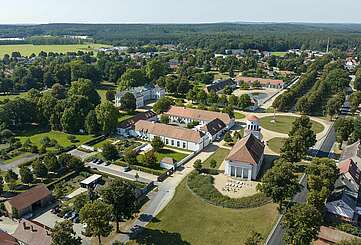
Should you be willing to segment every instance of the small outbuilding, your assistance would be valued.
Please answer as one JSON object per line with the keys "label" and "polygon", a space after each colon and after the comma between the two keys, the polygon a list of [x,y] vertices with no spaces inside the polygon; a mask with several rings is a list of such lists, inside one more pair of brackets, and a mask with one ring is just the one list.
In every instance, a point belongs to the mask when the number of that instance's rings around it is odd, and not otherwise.
{"label": "small outbuilding", "polygon": [[97,174],[93,174],[93,175],[80,182],[80,186],[83,188],[93,188],[102,181],[102,176]]}
{"label": "small outbuilding", "polygon": [[10,217],[21,217],[26,214],[33,212],[36,208],[43,208],[47,206],[52,201],[52,197],[51,193],[48,188],[44,185],[39,185],[32,188],[8,200],[4,204],[6,210]]}
{"label": "small outbuilding", "polygon": [[173,169],[175,167],[175,163],[176,163],[173,158],[167,157],[163,158],[160,162],[160,167],[167,169]]}

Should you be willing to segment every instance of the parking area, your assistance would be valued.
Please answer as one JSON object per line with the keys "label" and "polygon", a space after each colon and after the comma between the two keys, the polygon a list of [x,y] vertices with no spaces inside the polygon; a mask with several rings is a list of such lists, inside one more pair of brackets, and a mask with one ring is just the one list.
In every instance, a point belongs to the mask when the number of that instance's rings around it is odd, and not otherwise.
{"label": "parking area", "polygon": [[[56,222],[60,222],[65,220],[64,219],[59,217],[55,214],[52,213],[51,210],[49,210],[47,211],[36,218],[34,220],[43,224],[51,228],[52,228],[55,226]],[[90,239],[82,234],[82,232],[85,232],[85,229],[81,223],[74,223],[73,227],[76,234],[82,238],[83,242],[82,244],[90,245],[91,244]]]}

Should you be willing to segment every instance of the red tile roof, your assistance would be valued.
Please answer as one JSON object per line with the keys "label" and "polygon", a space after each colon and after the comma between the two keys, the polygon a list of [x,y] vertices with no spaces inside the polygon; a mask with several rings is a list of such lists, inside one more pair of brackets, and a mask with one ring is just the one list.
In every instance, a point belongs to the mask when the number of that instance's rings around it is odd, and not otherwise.
{"label": "red tile roof", "polygon": [[23,209],[51,195],[51,193],[45,185],[39,185],[37,186],[32,188],[27,191],[20,194],[12,198],[7,201],[11,206],[19,210]]}
{"label": "red tile roof", "polygon": [[16,239],[17,238],[15,238],[11,235],[5,232],[0,230],[0,245],[19,245],[19,244]]}
{"label": "red tile roof", "polygon": [[195,109],[188,108],[175,106],[173,106],[165,113],[164,114],[169,116],[173,116],[185,118],[189,118],[193,120],[200,121],[206,121],[208,122],[213,120],[217,118],[221,120],[227,125],[229,124],[231,120],[230,116],[226,113],[225,113],[210,111]]}
{"label": "red tile roof", "polygon": [[249,121],[259,121],[259,118],[256,116],[252,114],[248,114],[250,115],[247,115],[246,119]]}
{"label": "red tile roof", "polygon": [[265,145],[257,138],[252,134],[249,134],[249,135],[243,138],[235,144],[228,156],[227,155],[226,160],[244,163],[257,164],[260,160],[264,152]]}
{"label": "red tile roof", "polygon": [[16,230],[13,235],[15,238],[23,242],[28,245],[51,245],[52,243],[51,232],[50,228],[47,227],[37,222],[29,221],[25,219],[21,219],[19,225],[18,225]]}
{"label": "red tile roof", "polygon": [[346,240],[348,241],[354,239],[359,239],[360,243],[361,241],[361,239],[355,236],[342,231],[338,230],[334,228],[330,227],[321,226],[320,229],[318,236],[321,241],[325,241],[333,244],[338,242]]}
{"label": "red tile roof", "polygon": [[197,143],[199,142],[204,135],[202,132],[185,128],[158,123],[143,120],[139,120],[135,125],[135,131],[141,131],[149,133],[158,136],[168,137],[170,138]]}

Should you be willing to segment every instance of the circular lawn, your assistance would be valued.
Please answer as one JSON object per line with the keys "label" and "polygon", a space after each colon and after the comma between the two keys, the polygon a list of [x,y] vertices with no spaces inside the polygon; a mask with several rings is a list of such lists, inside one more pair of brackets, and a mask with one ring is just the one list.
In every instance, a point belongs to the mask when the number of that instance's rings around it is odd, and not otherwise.
{"label": "circular lawn", "polygon": [[[272,116],[268,116],[260,118],[260,123],[262,128],[272,131],[280,133],[288,134],[288,133],[292,128],[293,122],[298,118],[294,116],[290,116],[276,115],[276,122],[272,122],[272,121],[274,117]],[[324,126],[322,124],[312,120],[312,130],[317,134],[323,131],[324,130]]]}
{"label": "circular lawn", "polygon": [[284,144],[286,140],[286,138],[275,137],[275,138],[270,139],[272,140],[267,141],[267,146],[274,152],[278,154],[280,154],[280,151]]}

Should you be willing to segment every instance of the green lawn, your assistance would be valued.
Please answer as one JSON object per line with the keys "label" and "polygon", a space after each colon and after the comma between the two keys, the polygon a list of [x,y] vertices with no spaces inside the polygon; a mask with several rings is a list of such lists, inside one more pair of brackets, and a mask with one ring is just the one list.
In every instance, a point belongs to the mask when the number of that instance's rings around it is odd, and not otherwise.
{"label": "green lawn", "polygon": [[235,115],[235,119],[241,119],[245,118],[245,115],[241,113],[237,112],[235,112],[234,115]]}
{"label": "green lawn", "polygon": [[[262,127],[268,130],[286,134],[292,129],[292,123],[298,118],[293,116],[287,116],[279,115],[275,117],[277,118],[275,123],[271,122],[273,120],[273,116],[269,116],[260,118],[260,122]],[[312,129],[316,134],[321,132],[324,130],[324,126],[316,121],[312,121]]]}
{"label": "green lawn", "polygon": [[21,55],[25,56],[29,56],[34,53],[37,55],[38,54],[42,51],[49,52],[68,53],[66,52],[88,51],[92,51],[96,52],[96,49],[109,46],[110,45],[98,44],[88,44],[66,45],[37,45],[27,44],[23,44],[21,45],[0,45],[0,57],[2,57],[6,54],[12,55],[11,54],[11,53],[16,51],[21,53]]}
{"label": "green lawn", "polygon": [[274,56],[283,57],[288,53],[286,52],[272,52],[273,57]]}
{"label": "green lawn", "polygon": [[246,209],[232,209],[217,207],[206,203],[190,192],[186,185],[186,179],[178,187],[175,196],[165,209],[150,223],[139,237],[128,244],[188,244],[196,245],[217,244],[243,244],[251,231],[254,230],[262,234],[265,240],[277,218],[277,209],[275,204],[268,204],[258,208]]}
{"label": "green lawn", "polygon": [[230,150],[222,148],[218,148],[214,154],[210,156],[207,160],[202,163],[204,164],[202,164],[204,168],[211,168],[210,165],[211,160],[213,159],[217,161],[217,164],[216,169],[218,169],[224,160],[227,156],[229,154]]}
{"label": "green lawn", "polygon": [[157,161],[160,162],[163,158],[168,157],[170,157],[177,161],[177,162],[183,159],[188,155],[183,153],[182,153],[174,151],[175,150],[166,149],[162,149],[160,152],[156,153]]}
{"label": "green lawn", "polygon": [[0,101],[5,101],[3,100],[7,99],[11,100],[19,97],[24,97],[28,94],[25,92],[23,93],[18,94],[4,95],[0,95]]}
{"label": "green lawn", "polygon": [[107,143],[113,143],[113,141],[108,139],[104,139],[106,140],[101,141],[91,147],[98,148],[102,148],[103,145]]}
{"label": "green lawn", "polygon": [[274,152],[278,154],[280,154],[280,150],[283,146],[286,140],[286,138],[285,138],[275,137],[277,138],[273,138],[267,142],[268,147]]}
{"label": "green lawn", "polygon": [[23,134],[16,137],[20,139],[21,143],[25,142],[27,138],[30,138],[31,142],[39,147],[41,146],[40,142],[42,138],[47,136],[51,139],[55,139],[61,146],[66,147],[72,145],[72,144],[79,145],[89,140],[94,138],[94,136],[92,135],[73,135],[77,138],[78,142],[74,143],[70,142],[68,138],[69,134],[57,131],[47,131],[49,132],[31,133]]}

